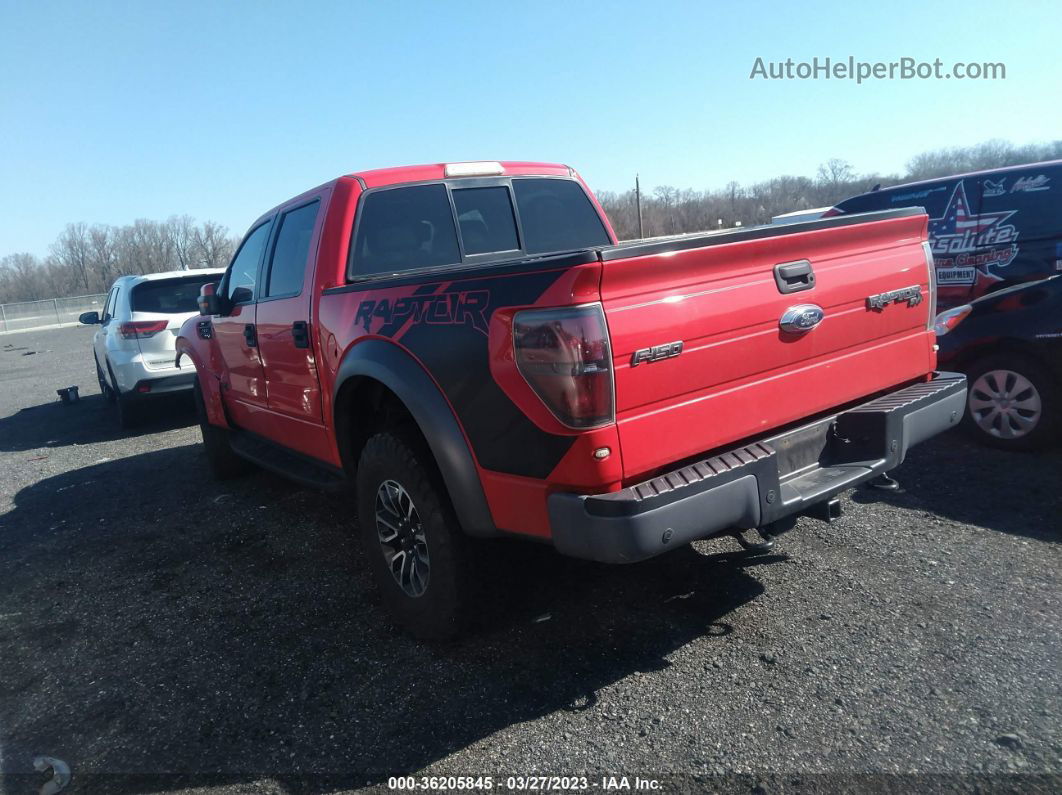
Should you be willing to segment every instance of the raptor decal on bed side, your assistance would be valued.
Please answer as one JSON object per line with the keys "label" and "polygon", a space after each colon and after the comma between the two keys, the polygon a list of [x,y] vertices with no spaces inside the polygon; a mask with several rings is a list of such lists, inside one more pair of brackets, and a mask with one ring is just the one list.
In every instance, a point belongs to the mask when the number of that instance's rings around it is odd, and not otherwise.
{"label": "raptor decal on bed side", "polygon": [[[537,427],[509,398],[490,375],[488,333],[490,316],[496,308],[533,305],[568,269],[550,269],[511,274],[481,275],[471,278],[372,289],[356,294],[353,315],[355,334],[370,334],[387,337],[405,346],[436,379],[464,429],[481,466],[496,471],[545,479],[572,446],[575,436],[550,434]],[[446,325],[446,333],[440,333],[439,325]]]}

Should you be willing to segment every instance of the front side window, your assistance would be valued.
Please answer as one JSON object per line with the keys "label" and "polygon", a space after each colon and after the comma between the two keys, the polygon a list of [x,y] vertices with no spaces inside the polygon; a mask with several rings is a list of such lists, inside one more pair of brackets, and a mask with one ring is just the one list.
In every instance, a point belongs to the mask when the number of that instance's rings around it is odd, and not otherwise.
{"label": "front side window", "polygon": [[459,263],[461,259],[453,217],[446,187],[442,183],[381,190],[366,195],[361,208],[354,243],[354,273],[359,276],[386,274]]}
{"label": "front side window", "polygon": [[225,297],[233,304],[244,303],[254,300],[256,293],[257,270],[269,235],[271,224],[266,222],[255,229],[248,235],[232,263],[226,281]]}
{"label": "front side window", "polygon": [[519,246],[511,199],[508,188],[504,186],[458,189],[453,190],[453,198],[459,224],[461,237],[466,255],[473,255],[517,250]]}
{"label": "front side window", "polygon": [[512,180],[524,236],[524,249],[530,254],[571,251],[610,244],[610,240],[598,214],[579,184],[572,179],[519,178]]}
{"label": "front side window", "polygon": [[296,295],[301,291],[306,271],[308,256],[320,202],[315,201],[309,204],[286,213],[281,216],[279,229],[273,251],[264,295],[269,296]]}

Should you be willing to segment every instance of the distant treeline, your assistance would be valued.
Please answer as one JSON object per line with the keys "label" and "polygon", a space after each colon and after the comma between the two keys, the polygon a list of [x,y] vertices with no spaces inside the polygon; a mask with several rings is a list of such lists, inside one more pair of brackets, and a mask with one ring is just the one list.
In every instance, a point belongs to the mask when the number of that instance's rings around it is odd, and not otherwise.
{"label": "distant treeline", "polygon": [[[647,191],[643,186],[641,200],[644,235],[651,236],[678,234],[740,225],[745,226],[767,223],[774,216],[792,211],[832,205],[848,197],[871,190],[875,185],[887,186],[905,182],[979,170],[1062,158],[1062,139],[1050,143],[1016,146],[1004,141],[991,141],[972,147],[945,149],[923,153],[911,159],[904,174],[856,174],[850,164],[841,159],[832,159],[820,166],[815,177],[785,176],[750,185],[731,182],[725,188],[702,191],[663,186]],[[598,196],[620,239],[639,238],[635,192],[633,188],[625,193],[601,192]]]}
{"label": "distant treeline", "polygon": [[[644,235],[658,236],[769,222],[773,216],[792,211],[830,205],[874,187],[971,171],[1062,158],[1062,139],[1048,143],[1017,146],[1004,141],[990,141],[976,146],[926,152],[909,160],[905,174],[856,174],[848,162],[834,158],[820,166],[815,177],[783,176],[748,186],[731,181],[725,188],[701,191],[662,186],[641,192]],[[239,240],[230,236],[226,227],[210,221],[198,223],[188,216],[175,216],[165,221],[138,220],[128,226],[69,224],[52,245],[50,255],[43,258],[22,252],[0,258],[0,303],[104,292],[119,275],[208,267],[225,267]],[[624,193],[603,192],[598,195],[620,239],[639,237],[634,188]]]}
{"label": "distant treeline", "polygon": [[230,236],[226,227],[210,221],[197,223],[189,216],[175,216],[165,221],[139,220],[127,226],[68,224],[52,245],[50,254],[43,258],[27,253],[11,254],[0,259],[0,303],[5,303],[106,292],[116,278],[123,275],[226,266],[238,241]]}

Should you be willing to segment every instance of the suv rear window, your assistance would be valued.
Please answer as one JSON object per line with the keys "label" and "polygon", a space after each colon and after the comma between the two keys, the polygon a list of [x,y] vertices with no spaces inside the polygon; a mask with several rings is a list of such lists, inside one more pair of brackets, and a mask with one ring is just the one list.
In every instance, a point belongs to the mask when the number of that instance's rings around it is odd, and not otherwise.
{"label": "suv rear window", "polygon": [[168,314],[178,314],[198,311],[197,299],[202,285],[220,279],[217,274],[192,277],[149,281],[143,282],[133,287],[130,298],[132,311]]}

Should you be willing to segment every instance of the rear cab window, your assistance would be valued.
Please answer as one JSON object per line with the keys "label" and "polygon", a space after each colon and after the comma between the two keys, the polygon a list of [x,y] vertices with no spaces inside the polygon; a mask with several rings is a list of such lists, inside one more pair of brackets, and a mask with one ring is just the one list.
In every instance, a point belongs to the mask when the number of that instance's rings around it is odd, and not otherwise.
{"label": "rear cab window", "polygon": [[133,287],[130,295],[131,311],[135,313],[178,314],[198,312],[197,300],[202,286],[217,279],[217,274],[203,275],[141,282]]}
{"label": "rear cab window", "polygon": [[458,179],[429,184],[378,188],[364,194],[355,222],[349,276],[354,280],[421,270],[513,260],[523,257],[576,251],[611,244],[607,231],[581,184],[565,178],[507,177],[480,179]]}

